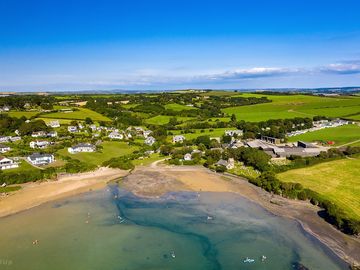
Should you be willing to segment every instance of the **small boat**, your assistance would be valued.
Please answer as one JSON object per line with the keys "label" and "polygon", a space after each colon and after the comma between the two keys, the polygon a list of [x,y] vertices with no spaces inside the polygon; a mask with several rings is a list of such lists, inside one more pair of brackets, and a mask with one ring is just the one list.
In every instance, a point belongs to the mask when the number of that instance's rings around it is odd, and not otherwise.
{"label": "small boat", "polygon": [[264,262],[267,258],[265,255],[262,255],[261,261]]}
{"label": "small boat", "polygon": [[175,258],[176,256],[174,251],[173,251],[170,253],[172,258]]}
{"label": "small boat", "polygon": [[215,219],[211,216],[207,216],[207,220],[212,220]]}
{"label": "small boat", "polygon": [[256,261],[253,259],[251,259],[247,257],[243,262],[246,263],[252,263]]}

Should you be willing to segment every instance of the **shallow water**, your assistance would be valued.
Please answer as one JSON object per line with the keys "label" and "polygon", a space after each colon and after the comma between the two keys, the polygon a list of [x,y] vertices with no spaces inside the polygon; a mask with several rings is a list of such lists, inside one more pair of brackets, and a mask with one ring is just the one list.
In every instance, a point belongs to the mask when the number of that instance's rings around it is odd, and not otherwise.
{"label": "shallow water", "polygon": [[[123,270],[142,269],[274,269],[295,269],[295,264],[300,263],[310,269],[347,269],[345,264],[315,239],[303,231],[296,222],[274,216],[252,203],[235,194],[223,193],[171,193],[159,199],[140,199],[114,185],[105,190],[80,195],[69,199],[47,204],[12,216],[0,219],[0,269],[57,270],[70,269],[119,269]],[[243,263],[246,257],[254,259],[254,263]],[[268,258],[261,262],[262,254]],[[33,240],[38,240],[38,244],[33,245]]]}

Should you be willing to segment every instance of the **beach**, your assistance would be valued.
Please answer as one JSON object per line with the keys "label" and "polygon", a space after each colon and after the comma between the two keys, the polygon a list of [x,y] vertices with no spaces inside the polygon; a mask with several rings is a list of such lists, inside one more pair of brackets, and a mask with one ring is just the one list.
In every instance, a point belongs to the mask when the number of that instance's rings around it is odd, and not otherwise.
{"label": "beach", "polygon": [[25,210],[32,208],[47,202],[79,194],[91,190],[100,189],[106,186],[109,181],[117,179],[128,174],[128,171],[106,168],[101,167],[95,171],[83,173],[61,175],[55,180],[32,182],[21,185],[21,189],[6,196],[0,197],[0,217],[7,216]]}
{"label": "beach", "polygon": [[304,230],[318,239],[341,258],[350,264],[360,264],[360,239],[343,234],[317,215],[320,208],[303,201],[291,200],[271,194],[249,183],[245,179],[228,174],[218,174],[200,166],[170,166],[156,163],[149,166],[140,166],[131,172],[107,168],[101,168],[93,172],[60,176],[57,181],[50,181],[24,184],[21,190],[0,199],[0,217],[10,215],[37,206],[41,204],[92,190],[104,188],[109,181],[122,177],[121,187],[141,197],[159,197],[170,192],[189,191],[198,192],[200,197],[202,192],[235,193],[259,205],[274,215],[288,218],[298,221]]}

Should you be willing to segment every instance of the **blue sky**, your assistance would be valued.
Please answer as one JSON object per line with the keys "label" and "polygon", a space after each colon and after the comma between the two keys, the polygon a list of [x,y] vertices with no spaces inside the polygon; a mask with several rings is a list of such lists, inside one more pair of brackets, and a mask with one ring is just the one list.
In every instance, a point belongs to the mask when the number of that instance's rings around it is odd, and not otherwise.
{"label": "blue sky", "polygon": [[299,1],[253,1],[153,0],[103,1],[63,0],[44,1],[24,0],[0,0],[0,91],[118,89],[244,88],[360,86],[360,1],[303,0]]}

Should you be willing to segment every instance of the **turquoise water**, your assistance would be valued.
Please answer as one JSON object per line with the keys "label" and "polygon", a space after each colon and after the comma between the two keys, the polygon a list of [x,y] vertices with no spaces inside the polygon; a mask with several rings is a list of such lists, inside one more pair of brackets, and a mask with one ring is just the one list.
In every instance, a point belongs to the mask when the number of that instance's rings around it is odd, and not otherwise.
{"label": "turquoise water", "polygon": [[[295,269],[299,263],[310,269],[347,269],[345,264],[335,257],[328,249],[302,230],[296,222],[274,216],[252,203],[237,195],[226,193],[171,193],[159,199],[140,199],[114,185],[104,190],[80,195],[69,199],[47,204],[12,216],[0,219],[0,269],[42,270],[73,269],[115,269],[127,270],[138,269],[266,269]],[[254,259],[254,263],[243,263],[246,257]],[[263,255],[268,259],[261,261]],[[37,245],[32,243],[38,239]]]}

